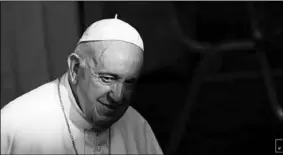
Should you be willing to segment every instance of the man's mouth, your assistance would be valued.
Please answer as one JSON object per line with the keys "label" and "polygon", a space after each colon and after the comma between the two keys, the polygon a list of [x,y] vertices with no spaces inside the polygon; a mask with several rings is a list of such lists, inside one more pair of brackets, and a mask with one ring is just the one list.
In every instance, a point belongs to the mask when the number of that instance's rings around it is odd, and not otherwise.
{"label": "man's mouth", "polygon": [[111,110],[116,110],[117,108],[117,106],[114,106],[111,104],[100,102],[102,105]]}
{"label": "man's mouth", "polygon": [[99,103],[108,109],[112,111],[113,111],[119,108],[118,104],[116,103],[112,103],[100,101],[98,101]]}
{"label": "man's mouth", "polygon": [[122,104],[114,101],[115,100],[113,100],[108,96],[106,96],[106,97],[98,99],[98,102],[105,107],[110,110],[116,110],[120,107],[121,107]]}

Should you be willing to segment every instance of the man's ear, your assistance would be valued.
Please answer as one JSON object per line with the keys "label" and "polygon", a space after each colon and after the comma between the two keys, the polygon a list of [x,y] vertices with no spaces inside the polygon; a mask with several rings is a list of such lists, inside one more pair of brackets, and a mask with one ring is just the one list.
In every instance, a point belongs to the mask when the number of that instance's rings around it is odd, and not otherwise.
{"label": "man's ear", "polygon": [[79,55],[75,53],[70,54],[68,57],[68,61],[67,59],[68,63],[69,71],[70,79],[73,84],[76,84],[78,79],[78,72],[80,65],[80,60],[81,60]]}

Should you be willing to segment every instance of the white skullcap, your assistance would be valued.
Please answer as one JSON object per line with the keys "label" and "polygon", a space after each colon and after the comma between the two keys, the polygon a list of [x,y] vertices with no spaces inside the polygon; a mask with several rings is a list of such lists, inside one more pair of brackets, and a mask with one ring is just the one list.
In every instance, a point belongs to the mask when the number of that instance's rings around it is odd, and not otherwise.
{"label": "white skullcap", "polygon": [[92,41],[93,41],[116,40],[128,42],[140,47],[143,51],[144,49],[143,41],[140,35],[137,31],[137,30],[127,23],[119,19],[117,19],[117,13],[114,19],[103,19],[96,22],[89,26],[80,39],[78,43]]}

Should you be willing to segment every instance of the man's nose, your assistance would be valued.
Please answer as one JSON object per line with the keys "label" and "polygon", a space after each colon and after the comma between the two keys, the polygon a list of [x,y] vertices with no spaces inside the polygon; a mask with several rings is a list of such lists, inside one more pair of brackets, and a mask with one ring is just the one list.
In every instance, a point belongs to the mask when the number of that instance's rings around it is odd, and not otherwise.
{"label": "man's nose", "polygon": [[114,84],[112,90],[112,92],[110,94],[111,98],[116,102],[118,102],[122,100],[123,96],[123,83],[116,83],[118,84]]}

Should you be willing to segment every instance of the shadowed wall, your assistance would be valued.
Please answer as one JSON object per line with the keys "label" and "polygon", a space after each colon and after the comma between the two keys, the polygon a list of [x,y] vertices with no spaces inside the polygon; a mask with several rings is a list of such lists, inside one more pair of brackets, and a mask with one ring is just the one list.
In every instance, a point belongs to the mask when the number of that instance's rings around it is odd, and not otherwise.
{"label": "shadowed wall", "polygon": [[13,99],[49,81],[54,79],[65,72],[67,68],[67,57],[74,49],[79,36],[79,28],[78,8],[76,2],[1,2],[1,107],[2,107]]}

